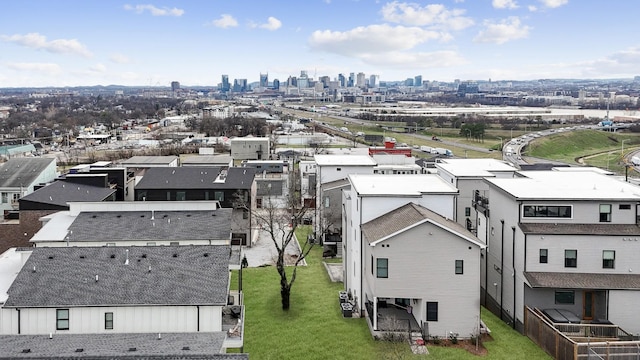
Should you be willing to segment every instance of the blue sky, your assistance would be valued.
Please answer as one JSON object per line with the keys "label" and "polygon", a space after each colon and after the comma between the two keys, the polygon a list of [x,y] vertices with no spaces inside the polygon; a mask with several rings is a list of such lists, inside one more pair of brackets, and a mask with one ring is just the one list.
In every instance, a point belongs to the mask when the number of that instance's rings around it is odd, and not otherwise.
{"label": "blue sky", "polygon": [[298,76],[303,69],[314,77],[363,72],[368,76],[377,73],[382,81],[401,80],[419,75],[425,80],[520,80],[546,78],[616,78],[640,75],[640,42],[637,31],[640,2],[635,0],[445,0],[439,2],[421,1],[341,0],[151,0],[143,2],[123,2],[111,0],[21,0],[3,2],[0,12],[0,87],[104,85],[169,85],[172,80],[187,86],[218,85],[222,74],[228,74],[230,79],[245,78],[250,82],[258,81],[260,73],[269,73],[269,80]]}

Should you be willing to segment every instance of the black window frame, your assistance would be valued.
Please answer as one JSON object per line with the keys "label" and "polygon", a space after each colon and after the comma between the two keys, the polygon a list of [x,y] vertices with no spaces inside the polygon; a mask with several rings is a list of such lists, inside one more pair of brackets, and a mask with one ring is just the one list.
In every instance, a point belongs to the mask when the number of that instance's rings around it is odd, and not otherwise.
{"label": "black window frame", "polygon": [[438,320],[438,302],[427,301],[426,306],[426,321],[430,321],[437,322]]}
{"label": "black window frame", "polygon": [[574,305],[575,303],[575,291],[571,290],[556,290],[554,296],[554,300],[556,305]]}
{"label": "black window frame", "polygon": [[548,249],[541,249],[543,248],[539,249],[539,263],[544,264],[548,263]]}
{"label": "black window frame", "polygon": [[465,207],[465,216],[469,217],[470,215],[471,217],[471,208],[469,207]]}
{"label": "black window frame", "polygon": [[572,205],[523,205],[522,214],[523,218],[559,218],[563,219],[572,218]]}
{"label": "black window frame", "polygon": [[[69,309],[56,309],[56,330],[69,330],[70,326],[69,322],[70,318]],[[66,326],[64,325],[65,323],[66,321]]]}
{"label": "black window frame", "polygon": [[114,321],[113,318],[113,312],[105,312],[104,316],[105,326],[105,330],[113,330]]}
{"label": "black window frame", "polygon": [[[599,204],[599,222],[611,222],[612,214],[612,205],[610,204]],[[608,207],[608,212],[604,211],[603,213],[603,207]]]}
{"label": "black window frame", "polygon": [[[389,273],[388,258],[376,258],[376,278],[388,278]],[[387,272],[383,274],[381,272],[383,270]]]}
{"label": "black window frame", "polygon": [[[565,249],[565,254],[564,267],[567,268],[577,268],[577,249]],[[571,258],[569,252],[574,252],[575,255]]]}
{"label": "black window frame", "polygon": [[455,274],[458,275],[464,274],[464,260],[455,260]]}
{"label": "black window frame", "polygon": [[[602,256],[602,268],[605,269],[615,269],[615,250],[603,250]],[[613,255],[614,256],[610,259],[606,259],[605,257],[605,253],[612,253]]]}

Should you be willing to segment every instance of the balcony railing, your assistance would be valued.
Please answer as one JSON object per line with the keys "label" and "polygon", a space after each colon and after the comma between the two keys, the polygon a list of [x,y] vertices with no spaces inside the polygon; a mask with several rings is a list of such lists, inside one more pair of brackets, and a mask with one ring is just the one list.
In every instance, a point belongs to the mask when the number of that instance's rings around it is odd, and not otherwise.
{"label": "balcony railing", "polygon": [[222,325],[222,329],[227,334],[222,347],[229,348],[239,348],[243,347],[245,314],[245,310],[243,297],[243,293],[236,291],[230,291],[230,297],[234,299],[233,304],[228,305],[223,308]]}

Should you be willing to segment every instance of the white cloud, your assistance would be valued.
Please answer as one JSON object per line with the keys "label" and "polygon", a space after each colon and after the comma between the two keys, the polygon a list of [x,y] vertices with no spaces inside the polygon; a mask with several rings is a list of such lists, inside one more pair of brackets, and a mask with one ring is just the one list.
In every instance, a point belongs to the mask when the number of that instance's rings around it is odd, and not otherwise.
{"label": "white cloud", "polygon": [[110,55],[109,60],[115,63],[122,64],[126,64],[131,63],[131,60],[125,55],[117,53],[113,53],[115,54]]}
{"label": "white cloud", "polygon": [[92,56],[91,52],[87,50],[85,46],[76,39],[59,39],[48,41],[46,37],[38,33],[30,33],[25,35],[18,34],[12,35],[4,35],[0,36],[2,40],[24,46],[33,49],[42,50],[53,53],[64,54],[76,54],[85,57],[90,57]]}
{"label": "white cloud", "polygon": [[487,20],[484,23],[485,29],[480,32],[474,39],[474,42],[502,44],[510,41],[527,37],[531,28],[528,26],[521,24],[519,17],[510,17],[497,23]]}
{"label": "white cloud", "polygon": [[96,73],[103,73],[107,71],[106,65],[99,63],[91,67],[90,68],[89,70]]}
{"label": "white cloud", "polygon": [[273,31],[278,29],[282,26],[282,22],[276,18],[274,17],[269,17],[266,23],[259,25],[259,27],[268,30]]}
{"label": "white cloud", "polygon": [[491,5],[495,8],[500,9],[514,9],[518,8],[517,2],[514,0],[493,0]]}
{"label": "white cloud", "polygon": [[183,9],[175,8],[166,8],[168,7],[159,8],[153,5],[149,4],[141,4],[135,5],[125,4],[124,7],[125,10],[133,11],[139,14],[148,11],[151,15],[156,16],[174,16],[179,17],[183,15],[185,11]]}
{"label": "white cloud", "polygon": [[564,5],[568,3],[570,1],[568,0],[539,0],[545,7],[552,8],[556,8]]}
{"label": "white cloud", "polygon": [[432,40],[450,40],[449,34],[427,30],[417,27],[392,26],[384,24],[382,25],[372,25],[364,27],[359,27],[343,32],[339,31],[321,30],[314,31],[309,39],[309,44],[312,49],[348,56],[358,57],[362,54],[371,54],[411,49],[417,45]]}
{"label": "white cloud", "polygon": [[539,9],[534,5],[529,5],[528,8],[528,10],[532,12],[535,12]]}
{"label": "white cloud", "polygon": [[436,28],[444,29],[461,30],[473,25],[474,21],[471,18],[463,16],[466,10],[458,9],[448,10],[443,4],[430,4],[423,7],[419,4],[394,1],[386,4],[382,7],[381,12],[384,20],[395,23],[416,26],[430,26]]}
{"label": "white cloud", "polygon": [[59,65],[52,63],[8,63],[6,66],[11,69],[21,71],[35,72],[47,75],[55,75],[60,73],[61,69]]}
{"label": "white cloud", "polygon": [[212,21],[212,24],[217,27],[222,28],[237,27],[238,23],[236,19],[231,15],[227,14],[222,14],[220,18]]}

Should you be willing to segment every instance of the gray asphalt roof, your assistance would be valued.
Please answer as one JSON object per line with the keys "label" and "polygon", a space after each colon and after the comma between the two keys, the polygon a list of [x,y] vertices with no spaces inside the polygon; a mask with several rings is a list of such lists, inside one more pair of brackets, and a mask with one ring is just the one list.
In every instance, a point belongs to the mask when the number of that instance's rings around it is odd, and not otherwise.
{"label": "gray asphalt roof", "polygon": [[66,206],[68,202],[76,201],[85,202],[102,201],[117,191],[115,189],[105,188],[81,184],[76,184],[63,181],[57,181],[39,189],[32,193],[21,198],[20,201],[27,201],[62,206]]}
{"label": "gray asphalt roof", "polygon": [[56,160],[52,158],[13,158],[0,165],[0,188],[9,187],[18,188],[22,186],[30,186],[38,177],[53,161],[54,164]]}
{"label": "gray asphalt roof", "polygon": [[232,167],[227,170],[227,175],[224,182],[214,182],[221,171],[221,167],[188,167],[164,167],[150,168],[136,186],[136,190],[155,189],[178,189],[182,190],[197,189],[250,189],[257,169],[249,168]]}
{"label": "gray asphalt roof", "polygon": [[640,274],[622,274],[600,273],[579,273],[557,272],[524,272],[525,277],[533,288],[553,288],[576,289],[631,289],[636,290],[640,289]]}
{"label": "gray asphalt roof", "polygon": [[5,307],[57,307],[139,305],[226,305],[227,299],[230,246],[200,246],[101,247],[89,247],[35,248],[9,289]]}
{"label": "gray asphalt roof", "polygon": [[229,240],[231,232],[231,214],[233,210],[229,208],[221,208],[211,211],[143,211],[99,212],[81,212],[69,227],[71,231],[70,240],[83,241],[136,240]]}
{"label": "gray asphalt roof", "polygon": [[520,223],[519,226],[525,234],[541,234],[564,235],[633,235],[637,236],[640,235],[640,227],[635,224],[596,224],[546,223]]}
{"label": "gray asphalt roof", "polygon": [[51,359],[74,358],[109,359],[202,359],[233,360],[248,359],[248,354],[220,354],[221,349],[225,335],[224,331],[213,333],[162,333],[159,340],[157,333],[74,334],[54,334],[51,339],[46,335],[0,335],[0,359]]}
{"label": "gray asphalt roof", "polygon": [[167,165],[179,158],[176,156],[134,156],[120,163],[125,166],[130,166],[150,164],[156,165],[165,164]]}

